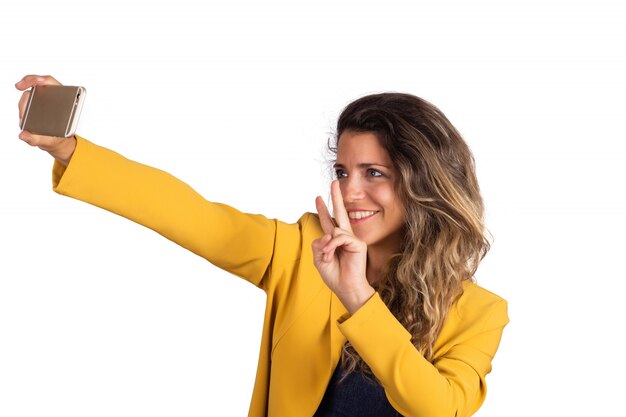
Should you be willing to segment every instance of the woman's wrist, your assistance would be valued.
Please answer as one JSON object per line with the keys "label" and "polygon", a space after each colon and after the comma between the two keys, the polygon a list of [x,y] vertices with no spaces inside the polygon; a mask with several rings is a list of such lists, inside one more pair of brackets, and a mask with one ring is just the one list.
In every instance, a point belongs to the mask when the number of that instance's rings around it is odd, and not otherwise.
{"label": "woman's wrist", "polygon": [[338,297],[351,316],[359,310],[375,293],[375,289],[370,285],[366,285],[361,290],[339,296]]}
{"label": "woman's wrist", "polygon": [[61,165],[67,166],[71,159],[75,150],[77,143],[75,136],[70,137],[62,139],[58,145],[55,149],[48,150],[49,154],[53,156]]}

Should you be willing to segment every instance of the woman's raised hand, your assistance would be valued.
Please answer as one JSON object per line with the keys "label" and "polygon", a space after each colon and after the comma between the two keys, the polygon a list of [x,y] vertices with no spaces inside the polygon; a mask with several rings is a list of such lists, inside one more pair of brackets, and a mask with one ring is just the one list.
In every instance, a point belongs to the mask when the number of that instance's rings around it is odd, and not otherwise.
{"label": "woman's raised hand", "polygon": [[348,215],[344,205],[339,183],[335,180],[331,184],[331,193],[333,208],[337,225],[333,221],[327,208],[322,198],[318,196],[316,200],[316,206],[319,216],[321,225],[325,235],[313,241],[312,245],[315,265],[325,283],[337,296],[351,315],[359,308],[376,292],[366,279],[367,245],[353,234]]}
{"label": "woman's raised hand", "polygon": [[[76,147],[76,139],[73,137],[65,138],[37,135],[27,131],[22,131],[19,135],[20,139],[32,146],[36,146],[49,153],[62,164],[67,166]],[[31,91],[25,91],[34,86],[39,85],[61,85],[57,80],[50,76],[27,75],[21,80],[15,84],[16,88],[21,91],[24,91],[18,103],[20,126],[29,97]]]}

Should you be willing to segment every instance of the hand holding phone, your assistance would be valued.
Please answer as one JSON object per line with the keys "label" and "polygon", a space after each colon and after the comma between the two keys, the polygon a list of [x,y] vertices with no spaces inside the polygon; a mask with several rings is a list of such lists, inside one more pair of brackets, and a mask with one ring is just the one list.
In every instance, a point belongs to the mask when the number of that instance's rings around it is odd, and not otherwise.
{"label": "hand holding phone", "polygon": [[58,137],[69,137],[73,135],[76,129],[86,92],[86,90],[82,87],[55,85],[36,85],[32,87],[21,124],[21,128],[35,134]]}
{"label": "hand holding phone", "polygon": [[[31,99],[32,92],[41,87],[54,87],[58,86],[63,87],[56,79],[50,76],[27,75],[15,84],[16,88],[23,92],[18,105],[19,110],[20,126],[24,129],[19,135],[20,139],[32,146],[36,146],[48,152],[58,161],[64,165],[68,164],[76,146],[76,140],[72,135],[76,125],[78,113],[75,111],[70,111],[66,121],[65,127],[51,131],[46,129],[40,130],[35,127],[34,131],[30,131],[31,126],[30,123],[26,123],[27,113],[27,108],[32,108],[33,103]],[[42,121],[41,116],[35,116],[36,111],[29,116],[31,122],[37,120]],[[43,102],[51,103],[47,97]],[[68,138],[64,135],[68,133],[72,133]],[[76,105],[78,111],[80,104]],[[84,88],[82,95],[84,100]],[[70,125],[69,131],[66,127]]]}

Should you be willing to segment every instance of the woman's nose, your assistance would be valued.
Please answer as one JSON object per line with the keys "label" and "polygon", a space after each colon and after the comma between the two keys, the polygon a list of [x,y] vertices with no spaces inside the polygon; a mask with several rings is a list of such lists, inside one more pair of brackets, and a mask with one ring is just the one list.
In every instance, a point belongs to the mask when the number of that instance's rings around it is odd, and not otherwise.
{"label": "woman's nose", "polygon": [[358,176],[349,176],[342,181],[340,181],[341,190],[344,201],[349,202],[353,202],[363,198],[364,194],[364,190],[363,186],[362,181]]}

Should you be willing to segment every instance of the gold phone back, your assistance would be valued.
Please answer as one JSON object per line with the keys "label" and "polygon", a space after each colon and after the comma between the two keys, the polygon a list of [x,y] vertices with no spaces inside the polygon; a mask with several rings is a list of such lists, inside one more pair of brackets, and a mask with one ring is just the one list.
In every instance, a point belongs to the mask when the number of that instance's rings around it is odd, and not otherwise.
{"label": "gold phone back", "polygon": [[81,87],[69,86],[35,86],[31,92],[31,96],[26,110],[22,125],[22,129],[36,134],[49,136],[66,137],[71,135],[69,128],[72,124],[73,118],[77,117],[78,101],[77,100]]}

